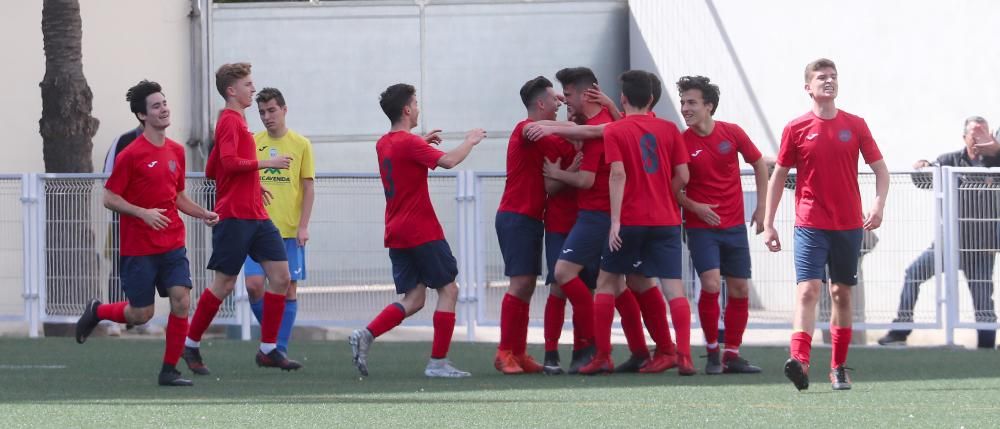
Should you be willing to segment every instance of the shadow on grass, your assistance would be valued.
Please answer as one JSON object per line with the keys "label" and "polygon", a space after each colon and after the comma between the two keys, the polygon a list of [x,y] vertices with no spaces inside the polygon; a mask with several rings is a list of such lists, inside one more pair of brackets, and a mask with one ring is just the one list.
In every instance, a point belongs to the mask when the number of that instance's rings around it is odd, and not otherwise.
{"label": "shadow on grass", "polygon": [[[344,342],[292,342],[291,357],[302,360],[306,368],[290,373],[258,368],[253,363],[256,343],[222,340],[203,342],[202,353],[213,372],[211,376],[193,376],[194,388],[162,388],[155,384],[162,356],[163,342],[95,338],[80,346],[70,338],[37,339],[0,339],[0,386],[0,403],[165,404],[302,403],[387,404],[400,403],[427,404],[578,403],[582,400],[620,400],[616,397],[594,397],[607,394],[609,389],[621,389],[622,400],[660,389],[686,389],[719,386],[709,391],[724,397],[727,386],[774,385],[774,390],[795,392],[781,372],[788,351],[778,347],[743,347],[744,356],[764,369],[764,374],[679,377],[675,370],[653,375],[619,374],[604,376],[553,376],[531,375],[503,376],[492,368],[495,344],[453,343],[450,355],[456,366],[474,373],[468,380],[426,379],[422,373],[430,347],[427,343],[375,343],[369,361],[371,377],[361,378],[351,363],[350,349]],[[851,351],[850,365],[858,369],[851,374],[857,390],[910,391],[914,389],[943,392],[978,391],[994,396],[1000,388],[1000,373],[996,372],[998,352],[948,349],[894,349],[858,348]],[[829,348],[814,348],[811,393],[829,393],[826,364],[831,356]],[[543,392],[541,399],[534,394],[498,398],[512,391]],[[624,361],[626,348],[618,345],[615,361]],[[541,357],[541,347],[530,347],[528,352]],[[700,371],[705,361],[695,357],[695,363]],[[918,382],[884,386],[882,382]],[[602,389],[589,394],[578,389]]]}

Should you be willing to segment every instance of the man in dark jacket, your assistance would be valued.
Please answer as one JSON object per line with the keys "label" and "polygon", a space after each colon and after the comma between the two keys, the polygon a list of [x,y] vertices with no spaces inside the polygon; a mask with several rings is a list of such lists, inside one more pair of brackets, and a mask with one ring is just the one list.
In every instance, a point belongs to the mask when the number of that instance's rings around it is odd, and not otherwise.
{"label": "man in dark jacket", "polygon": [[[971,294],[977,322],[995,323],[997,319],[993,298],[993,271],[1000,228],[1000,182],[994,174],[973,173],[959,175],[959,267],[965,275]],[[980,116],[966,118],[963,137],[966,146],[960,150],[940,155],[934,163],[922,159],[914,164],[915,169],[933,166],[970,167],[1000,167],[1000,157],[993,148],[1000,145],[989,135],[987,121]],[[918,295],[920,285],[935,275],[934,264],[934,248],[932,243],[905,271],[904,283],[895,323],[913,323],[913,311]],[[878,341],[881,345],[904,345],[911,330],[892,330]],[[995,348],[996,329],[978,330],[978,348]],[[913,175],[915,185],[928,190],[932,185],[929,175],[925,172]]]}

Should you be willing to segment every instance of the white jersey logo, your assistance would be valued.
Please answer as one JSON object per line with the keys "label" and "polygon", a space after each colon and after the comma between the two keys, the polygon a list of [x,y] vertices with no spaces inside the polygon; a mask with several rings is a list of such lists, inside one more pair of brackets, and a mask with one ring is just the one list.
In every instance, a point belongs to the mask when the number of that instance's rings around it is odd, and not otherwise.
{"label": "white jersey logo", "polygon": [[700,149],[691,154],[692,157],[696,157],[704,150]]}
{"label": "white jersey logo", "polygon": [[151,163],[147,164],[147,167],[151,168],[155,166],[158,162],[159,161],[152,161]]}
{"label": "white jersey logo", "polygon": [[812,140],[816,138],[819,134],[817,133],[813,133],[806,136],[807,140]]}
{"label": "white jersey logo", "polygon": [[567,248],[568,249],[563,249],[562,252],[563,254],[567,254],[573,252],[573,249]]}
{"label": "white jersey logo", "polygon": [[635,262],[632,266],[634,267],[632,268],[638,268],[642,263],[641,259],[640,261]]}

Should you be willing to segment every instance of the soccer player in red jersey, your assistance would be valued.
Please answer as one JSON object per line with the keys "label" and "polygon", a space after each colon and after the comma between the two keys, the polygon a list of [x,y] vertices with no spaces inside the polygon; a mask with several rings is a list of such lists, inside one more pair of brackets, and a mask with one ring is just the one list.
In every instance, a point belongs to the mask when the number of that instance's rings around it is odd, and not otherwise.
{"label": "soccer player in red jersey", "polygon": [[104,206],[120,214],[121,259],[122,287],[128,300],[106,304],[92,300],[77,323],[75,340],[82,344],[101,320],[138,325],[148,322],[154,315],[154,292],[170,299],[170,313],[166,330],[166,347],[158,383],[164,386],[190,386],[193,382],[183,378],[175,368],[183,350],[184,338],[188,330],[188,314],[192,283],[185,245],[185,227],[177,210],[202,220],[211,227],[218,222],[218,215],[199,206],[185,194],[185,156],[183,146],[166,137],[165,130],[170,124],[170,111],[159,84],[144,80],[128,90],[126,97],[134,114],[144,126],[142,134],[117,156],[111,175],[105,186]]}
{"label": "soccer player in red jersey", "polygon": [[384,241],[391,259],[396,292],[403,295],[402,299],[387,306],[364,328],[353,331],[349,339],[353,354],[353,362],[363,376],[368,376],[368,352],[374,339],[397,326],[406,318],[423,308],[428,287],[438,292],[437,307],[433,317],[434,334],[430,360],[423,373],[429,377],[462,378],[471,374],[453,367],[447,358],[455,323],[455,310],[459,292],[455,280],[458,271],[456,263],[430,200],[427,181],[428,170],[440,167],[450,169],[460,164],[486,135],[482,128],[467,131],[464,142],[447,153],[430,146],[441,142],[438,129],[422,137],[409,132],[417,126],[420,111],[413,86],[400,83],[388,87],[380,96],[380,105],[392,124],[390,132],[381,137],[376,145],[376,149],[386,202]]}
{"label": "soccer player in red jersey", "polygon": [[549,80],[541,75],[525,83],[520,90],[520,95],[529,116],[515,126],[508,143],[506,184],[496,216],[495,226],[505,266],[505,273],[510,279],[510,285],[501,305],[500,328],[500,341],[494,363],[496,368],[504,374],[537,373],[544,369],[525,352],[529,319],[529,305],[538,277],[541,273],[541,263],[547,190],[554,190],[551,183],[548,188],[542,175],[542,157],[554,153],[558,159],[562,144],[569,145],[556,136],[548,136],[536,141],[529,140],[523,136],[524,125],[540,120],[555,120],[561,103]]}
{"label": "soccer player in red jersey", "polygon": [[[815,328],[817,299],[828,268],[830,276],[832,355],[830,377],[833,390],[846,390],[852,388],[845,365],[852,333],[851,287],[857,283],[857,266],[862,240],[862,229],[873,230],[880,226],[889,186],[888,169],[866,123],[862,118],[836,108],[835,99],[838,93],[838,76],[835,64],[829,59],[820,59],[807,64],[805,71],[805,89],[813,101],[812,110],[785,125],[774,173],[769,181],[764,226],[764,242],[770,251],[779,252],[782,247],[773,221],[790,167],[797,169],[795,238],[794,247],[797,287],[797,296],[791,343],[791,357],[785,363],[784,372],[798,390],[807,389],[812,336]],[[867,214],[863,214],[857,177],[859,152],[876,176],[876,199]]]}
{"label": "soccer player in red jersey", "polygon": [[[657,373],[678,366],[677,349],[689,350],[690,311],[684,312],[682,308],[689,308],[686,299],[678,300],[671,305],[677,307],[672,313],[678,333],[678,347],[673,344],[666,319],[666,304],[661,290],[654,281],[637,274],[630,274],[626,281],[628,288],[616,297],[615,306],[621,317],[621,323],[631,354],[628,360],[615,368],[615,372],[632,372]],[[583,165],[595,160],[606,169],[610,170],[603,158],[603,130],[608,121],[595,125],[567,126],[563,124],[532,124],[526,127],[530,139],[554,133],[570,139],[576,139],[591,143],[590,153],[585,142]],[[546,175],[573,185],[578,184],[587,185],[586,176],[574,175],[566,171],[560,171],[558,164],[547,162],[545,168]],[[593,249],[599,251],[604,245],[604,228],[591,233],[579,225],[584,215],[582,199],[581,212],[570,236],[581,234],[593,241]],[[607,110],[614,105],[602,100],[602,94],[598,94],[596,84],[584,81],[578,87],[588,88],[584,93],[585,100]],[[657,353],[650,355],[642,329],[643,322],[657,346]],[[660,97],[659,79],[650,73],[653,104]],[[605,187],[590,198],[594,201],[611,201]],[[579,371],[579,365],[585,364],[592,359],[592,354],[573,360],[579,364],[571,367],[571,372]],[[571,111],[583,111],[588,104],[583,102],[580,107],[574,109],[574,104],[569,97],[567,103]],[[588,255],[596,265],[600,260],[600,253]],[[683,372],[688,372],[688,368],[683,368]],[[592,249],[586,245],[583,249]],[[573,248],[570,253],[577,252]]]}
{"label": "soccer player in red jersey", "polygon": [[255,90],[251,74],[251,65],[247,63],[223,64],[216,73],[216,88],[226,101],[226,108],[221,112],[215,131],[215,142],[206,164],[206,176],[216,181],[216,210],[221,220],[212,233],[213,252],[208,263],[208,269],[215,271],[214,283],[200,296],[185,344],[184,358],[189,368],[196,374],[205,375],[209,373],[200,353],[200,343],[203,334],[214,318],[223,300],[232,293],[238,276],[248,256],[262,266],[268,280],[261,323],[261,342],[255,359],[258,366],[295,370],[302,366],[289,358],[276,345],[278,333],[285,307],[285,296],[290,280],[286,251],[279,231],[269,218],[264,206],[264,191],[260,184],[259,169],[270,168],[287,169],[292,161],[289,156],[278,154],[270,159],[258,161],[255,142],[244,117],[244,110],[252,105]]}
{"label": "soccer player in red jersey", "polygon": [[[595,305],[595,330],[598,351],[594,359],[579,371],[585,374],[614,372],[611,356],[610,336],[616,298],[626,290],[625,275],[637,274],[648,279],[659,278],[671,299],[671,307],[676,312],[686,314],[689,322],[690,314],[681,279],[680,214],[674,194],[683,188],[688,179],[688,156],[681,133],[674,124],[648,115],[652,97],[652,81],[648,72],[633,70],[620,75],[622,91],[621,101],[626,115],[623,120],[607,125],[604,129],[605,152],[611,171],[609,184],[611,223],[607,242],[603,248]],[[693,375],[689,348],[685,351],[681,337],[684,326],[678,325],[678,365],[680,375]],[[648,287],[651,279],[638,283]],[[655,358],[647,366],[655,364]],[[665,313],[660,318],[665,322]],[[684,301],[682,307],[677,300]]]}
{"label": "soccer player in red jersey", "polygon": [[[706,374],[735,373],[757,373],[761,370],[740,357],[739,350],[749,314],[749,279],[751,275],[751,262],[744,213],[742,185],[738,155],[742,154],[744,161],[753,166],[759,199],[749,225],[757,225],[756,234],[763,232],[764,195],[767,189],[768,169],[759,150],[738,125],[712,119],[719,104],[719,88],[704,76],[684,76],[677,81],[682,115],[689,128],[682,134],[690,156],[689,168],[690,178],[684,193],[678,195],[678,201],[684,209],[687,242],[695,268],[700,277],[701,287],[698,309],[707,349]],[[718,321],[720,314],[719,297],[723,274],[726,278],[728,299],[725,311],[725,351],[720,360]]]}

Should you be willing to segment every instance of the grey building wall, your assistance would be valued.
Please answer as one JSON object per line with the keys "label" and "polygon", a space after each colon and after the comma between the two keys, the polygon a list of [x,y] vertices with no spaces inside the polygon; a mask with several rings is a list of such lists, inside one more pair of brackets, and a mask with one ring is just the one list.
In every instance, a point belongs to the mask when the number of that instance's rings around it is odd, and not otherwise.
{"label": "grey building wall", "polygon": [[[490,138],[481,144],[460,168],[497,171],[504,170],[506,145],[511,128],[525,115],[517,90],[529,79],[542,74],[553,80],[557,69],[572,66],[592,67],[606,91],[617,99],[617,75],[628,67],[628,10],[626,1],[433,1],[422,7],[413,2],[323,2],[316,4],[261,4],[217,5],[213,15],[211,70],[226,62],[252,61],[256,87],[274,86],[284,91],[289,107],[288,126],[313,139],[319,171],[377,172],[373,145],[390,124],[378,106],[378,94],[392,83],[405,82],[417,86],[421,107],[421,130],[444,129],[446,149],[460,143],[465,130],[478,127],[486,129]],[[255,111],[248,110],[248,121],[252,130],[264,129]],[[221,108],[222,98],[214,95],[212,113]]]}

